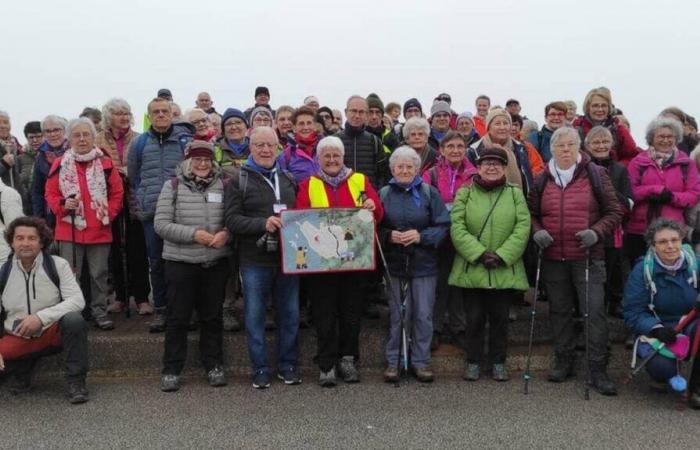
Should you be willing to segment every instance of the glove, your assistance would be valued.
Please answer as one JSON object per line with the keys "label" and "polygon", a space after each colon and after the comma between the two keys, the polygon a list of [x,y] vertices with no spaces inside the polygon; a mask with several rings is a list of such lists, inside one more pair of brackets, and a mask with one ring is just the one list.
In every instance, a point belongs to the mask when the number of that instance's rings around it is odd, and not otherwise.
{"label": "glove", "polygon": [[587,229],[576,233],[576,237],[578,238],[582,245],[582,247],[586,247],[589,248],[596,244],[599,240],[598,236],[596,232],[590,229]]}
{"label": "glove", "polygon": [[652,194],[647,197],[647,202],[652,205],[655,205],[659,204],[660,198],[659,200],[659,195],[655,194]]}
{"label": "glove", "polygon": [[498,255],[494,252],[487,250],[480,256],[479,261],[489,270],[497,268],[500,266],[504,265],[504,263]]}
{"label": "glove", "polygon": [[659,193],[658,200],[659,204],[667,204],[671,202],[673,198],[673,193],[667,189],[664,189],[660,195]]}
{"label": "glove", "polygon": [[676,341],[676,337],[677,333],[672,327],[658,327],[651,330],[650,336],[657,339],[665,344],[672,344]]}
{"label": "glove", "polygon": [[553,244],[554,240],[550,234],[545,230],[540,230],[533,234],[533,239],[538,246],[542,249],[546,249]]}

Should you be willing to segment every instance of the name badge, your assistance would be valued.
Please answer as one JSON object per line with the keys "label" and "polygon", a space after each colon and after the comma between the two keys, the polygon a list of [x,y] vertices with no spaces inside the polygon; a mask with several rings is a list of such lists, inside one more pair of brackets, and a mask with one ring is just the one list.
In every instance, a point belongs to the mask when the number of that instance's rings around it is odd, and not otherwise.
{"label": "name badge", "polygon": [[283,204],[279,203],[281,204],[274,204],[273,206],[273,210],[275,214],[279,214],[283,211],[287,209],[287,208],[286,204]]}
{"label": "name badge", "polygon": [[223,197],[221,193],[213,193],[211,192],[207,194],[207,201],[211,203],[221,203],[223,199]]}

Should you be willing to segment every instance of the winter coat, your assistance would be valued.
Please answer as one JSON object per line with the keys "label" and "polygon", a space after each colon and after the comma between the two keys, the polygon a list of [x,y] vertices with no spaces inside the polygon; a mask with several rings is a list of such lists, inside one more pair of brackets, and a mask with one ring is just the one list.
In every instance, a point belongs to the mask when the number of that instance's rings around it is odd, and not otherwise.
{"label": "winter coat", "polygon": [[547,126],[543,126],[540,131],[532,131],[528,137],[529,142],[533,145],[540,154],[544,162],[548,163],[552,156],[550,144],[552,133],[553,135],[553,130],[550,130]]}
{"label": "winter coat", "polygon": [[6,228],[13,220],[24,215],[22,207],[22,200],[20,194],[14,189],[6,185],[0,180],[0,212],[2,215],[2,219],[0,222],[0,235],[4,239],[0,239],[0,264],[4,263],[11,251],[10,246],[4,238],[4,234]]}
{"label": "winter coat", "polygon": [[485,119],[480,116],[476,115],[473,116],[474,128],[481,137],[485,136],[487,132],[486,126]]}
{"label": "winter coat", "polygon": [[437,188],[443,201],[449,210],[450,210],[456,194],[461,187],[466,185],[470,185],[472,181],[472,177],[477,173],[477,170],[471,162],[465,158],[457,169],[451,173],[449,164],[444,157],[440,157],[434,166],[422,174],[423,181]]}
{"label": "winter coat", "polygon": [[[474,183],[459,190],[455,199],[451,213],[451,224],[450,234],[456,253],[448,283],[454,286],[473,289],[506,289],[527,290],[529,286],[522,258],[529,239],[530,225],[530,217],[523,191],[515,185],[507,184],[489,191]],[[488,269],[477,260],[487,250],[493,251],[503,260],[504,265],[494,269]]]}
{"label": "winter coat", "polygon": [[[698,292],[688,281],[687,262],[683,263],[682,269],[673,274],[668,272],[655,261],[652,278],[657,288],[657,292],[653,300],[654,308],[659,318],[655,316],[649,308],[651,293],[644,276],[644,263],[641,259],[632,270],[627,280],[624,291],[623,310],[625,324],[635,335],[647,335],[656,325],[675,326],[683,315],[687,314],[694,306]],[[700,267],[700,258],[697,263]]]}
{"label": "winter coat", "polygon": [[[534,178],[532,167],[530,161],[530,157],[529,153],[523,144],[516,140],[512,140],[514,153],[516,158],[516,162],[520,171],[523,190],[526,197],[532,187]],[[482,138],[467,149],[467,157],[476,167],[476,162],[480,153],[484,148],[484,142]]]}
{"label": "winter coat", "polygon": [[[24,188],[21,182],[21,165],[22,161],[19,157],[19,153],[15,149],[16,145],[11,146],[14,148],[8,149],[0,143],[0,179],[5,184],[13,188],[19,192],[23,198],[25,194]],[[11,166],[6,163],[2,157],[9,152],[14,157],[15,163]]]}
{"label": "winter coat", "polygon": [[374,135],[382,141],[384,152],[389,156],[399,145],[399,141],[395,134],[390,130],[386,129],[383,125],[376,129],[371,128],[367,125],[366,130]]}
{"label": "winter coat", "polygon": [[[613,139],[613,149],[611,155],[612,158],[627,166],[632,159],[639,153],[637,146],[629,131],[622,125],[617,117],[609,116],[601,125],[605,127],[611,132]],[[588,116],[579,116],[572,121],[572,126],[578,130],[581,137],[582,143],[589,131],[595,126]]]}
{"label": "winter coat", "polygon": [[124,154],[120,155],[117,148],[117,144],[113,135],[109,130],[103,130],[97,134],[95,145],[108,153],[112,160],[114,167],[120,171],[127,172],[128,152],[132,142],[138,138],[139,134],[130,129],[123,137],[124,148],[123,153]]}
{"label": "winter coat", "polygon": [[175,175],[176,168],[183,158],[184,148],[187,142],[191,141],[192,133],[192,127],[187,124],[173,124],[166,134],[156,133],[153,128],[149,128],[147,140],[142,152],[136,151],[135,147],[139,140],[134,138],[127,154],[128,172],[137,205],[136,215],[141,220],[153,220],[158,197],[164,183]]}
{"label": "winter coat", "polygon": [[335,134],[343,143],[345,152],[344,155],[344,165],[353,170],[368,176],[373,186],[382,186],[388,176],[388,158],[384,150],[381,140],[364,129],[360,131],[353,129],[347,123],[345,129]]}
{"label": "winter coat", "polygon": [[213,234],[225,229],[224,216],[225,211],[224,194],[224,181],[217,167],[217,174],[213,181],[202,192],[196,188],[194,181],[186,179],[180,172],[174,179],[165,182],[158,199],[154,220],[154,227],[156,232],[164,241],[162,258],[166,260],[182,262],[192,264],[208,264],[230,255],[231,249],[229,244],[217,249],[194,242],[194,235],[197,230],[203,230]]}
{"label": "winter coat", "polygon": [[[263,176],[244,164],[236,171],[225,189],[225,222],[228,229],[235,237],[239,251],[239,258],[241,266],[253,266],[280,267],[280,251],[267,252],[265,248],[259,248],[256,243],[266,232],[265,225],[268,217],[274,215],[273,206],[276,202],[275,194],[273,189]],[[280,192],[280,202],[290,209],[295,208],[296,200],[297,186],[291,174],[286,172],[277,174]]]}
{"label": "winter coat", "polygon": [[215,160],[228,176],[232,176],[245,162],[248,158],[250,154],[249,147],[246,148],[241,155],[236,154],[230,147],[225,138],[221,137],[215,142]]}
{"label": "winter coat", "polygon": [[31,189],[32,175],[37,154],[37,150],[33,149],[29,144],[25,145],[23,152],[17,157],[20,161],[20,181],[24,190],[23,203],[26,215],[31,215],[32,211],[31,202]]}
{"label": "winter coat", "polygon": [[59,148],[51,148],[48,143],[44,142],[39,148],[35,162],[32,177],[31,195],[32,209],[32,215],[47,220],[49,226],[53,227],[55,219],[45,200],[45,188],[48,175],[54,161],[64,153],[68,146],[68,142],[64,141],[63,145]]}
{"label": "winter coat", "polygon": [[290,142],[284,149],[278,158],[279,167],[291,173],[294,177],[297,183],[301,183],[319,171],[319,165],[316,156],[311,156],[303,150],[298,148],[295,143]]}
{"label": "winter coat", "polygon": [[[663,217],[674,220],[682,224],[685,224],[684,209],[694,207],[700,198],[700,180],[695,163],[689,159],[685,153],[677,151],[673,159],[662,169],[651,159],[647,151],[640,154],[629,163],[628,170],[631,183],[634,206],[628,228],[629,234],[643,235],[651,222],[658,217]],[[662,205],[659,211],[650,210],[649,196],[661,194],[665,189],[672,192],[672,199],[670,203]]]}
{"label": "winter coat", "polygon": [[[544,188],[540,193],[537,188],[530,191],[528,202],[532,217],[532,233],[542,230],[547,230],[555,241],[544,252],[545,259],[561,261],[586,259],[586,249],[582,248],[576,233],[590,228],[598,235],[598,242],[590,248],[590,256],[595,259],[603,259],[604,255],[603,243],[606,236],[611,234],[622,218],[622,210],[611,182],[606,170],[592,163],[588,154],[581,153],[581,160],[576,167],[571,182],[563,189],[556,184],[554,177],[548,169],[539,177],[545,177]],[[587,165],[592,164],[591,170],[598,171],[600,182],[600,200],[598,199],[589,176]],[[541,186],[542,181],[538,179],[535,186]]]}
{"label": "winter coat", "polygon": [[[599,166],[605,168],[611,180],[613,186],[623,214],[623,220],[618,226],[616,232],[621,234],[622,226],[626,227],[627,221],[630,215],[633,202],[631,186],[627,168],[619,162],[610,159],[602,160],[593,159],[592,161]],[[615,243],[614,235],[607,235],[605,238],[605,248],[619,248],[621,242]]]}
{"label": "winter coat", "polygon": [[[387,192],[381,194],[384,211],[384,217],[380,225],[379,236],[386,258],[389,272],[395,277],[417,277],[436,276],[438,269],[438,248],[449,232],[449,214],[436,188],[429,186],[430,196],[426,196],[422,186],[422,179],[416,188],[420,194],[420,206],[416,205],[410,191],[391,181],[388,185],[381,189]],[[391,243],[390,239],[391,231],[405,231],[416,229],[420,234],[420,242],[407,246]]]}

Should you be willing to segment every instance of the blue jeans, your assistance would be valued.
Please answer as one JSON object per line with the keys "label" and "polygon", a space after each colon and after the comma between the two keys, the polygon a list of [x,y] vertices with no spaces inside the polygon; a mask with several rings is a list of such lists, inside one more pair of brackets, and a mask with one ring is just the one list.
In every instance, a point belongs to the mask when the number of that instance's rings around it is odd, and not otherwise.
{"label": "blue jeans", "polygon": [[[660,382],[667,382],[669,379],[678,374],[678,368],[676,359],[671,359],[661,355],[657,354],[648,362],[645,368],[650,377],[655,381]],[[650,344],[640,343],[637,349],[637,354],[642,360],[650,354],[653,350]],[[688,325],[682,332],[691,338],[691,343],[698,324],[697,319]],[[638,358],[637,365],[641,363]]]}
{"label": "blue jeans", "polygon": [[151,284],[153,291],[153,299],[155,308],[164,308],[167,306],[164,261],[162,258],[163,245],[163,241],[156,233],[154,229],[154,224],[152,220],[147,220],[142,222],[148,259],[149,261]]}
{"label": "blue jeans", "polygon": [[279,267],[248,266],[241,266],[240,271],[243,285],[245,316],[245,323],[248,351],[252,366],[254,371],[270,372],[265,335],[265,326],[266,304],[271,297],[274,303],[276,326],[277,366],[278,370],[283,371],[297,365],[298,347],[299,308],[298,299],[299,280],[297,276],[282,274]]}

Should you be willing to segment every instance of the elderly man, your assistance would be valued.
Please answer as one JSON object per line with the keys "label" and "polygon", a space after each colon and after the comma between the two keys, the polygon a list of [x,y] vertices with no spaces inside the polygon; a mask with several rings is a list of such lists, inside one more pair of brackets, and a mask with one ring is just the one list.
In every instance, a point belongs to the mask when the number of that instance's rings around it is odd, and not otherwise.
{"label": "elderly man", "polygon": [[391,130],[385,126],[382,120],[384,113],[384,107],[383,103],[377,94],[372,93],[368,95],[367,99],[368,107],[368,119],[366,129],[382,141],[384,152],[388,155],[390,155],[392,151],[398,147],[398,140]]}
{"label": "elderly man", "polygon": [[266,302],[272,298],[277,314],[277,377],[287,385],[300,384],[301,380],[297,367],[298,350],[297,345],[299,320],[298,277],[281,273],[280,253],[278,235],[282,225],[279,215],[282,210],[295,207],[297,186],[292,176],[280,170],[276,162],[278,141],[276,133],[271,127],[262,126],[254,129],[250,136],[250,156],[234,175],[225,192],[225,219],[227,228],[235,237],[238,247],[245,306],[245,324],[248,350],[253,372],[253,387],[261,390],[270,386],[272,375],[267,353],[265,334],[265,322]]}
{"label": "elderly man", "polygon": [[245,110],[244,114],[246,122],[249,123],[251,122],[251,114],[255,108],[260,107],[264,107],[270,110],[274,116],[274,112],[271,107],[269,103],[270,99],[270,92],[268,88],[264,86],[258,86],[255,91],[254,96],[255,104],[249,108]]}
{"label": "elderly man", "polygon": [[580,309],[587,317],[587,367],[586,382],[603,395],[616,395],[616,387],[606,373],[608,360],[608,327],[604,301],[605,266],[604,261],[604,242],[621,220],[622,210],[606,170],[592,163],[589,155],[579,152],[581,141],[578,133],[574,128],[564,127],[554,132],[551,139],[553,154],[545,172],[539,176],[530,192],[528,202],[532,217],[533,240],[542,250],[542,272],[544,285],[548,295],[556,361],[547,379],[552,382],[562,382],[574,374],[574,349],[576,336],[573,317],[574,301],[578,300]]}
{"label": "elderly man", "polygon": [[476,113],[473,118],[475,127],[480,136],[485,136],[487,129],[486,119],[488,115],[491,104],[490,98],[485,95],[480,95],[476,98],[475,105],[476,109]]}
{"label": "elderly man", "polygon": [[176,167],[182,161],[185,147],[192,137],[189,124],[173,124],[173,117],[171,103],[165,99],[159,97],[152,100],[148,106],[148,113],[151,125],[148,131],[132,141],[128,154],[128,172],[137,204],[136,214],[143,223],[147,254],[149,261],[155,311],[154,319],[149,328],[150,332],[161,332],[165,330],[165,312],[167,304],[165,293],[164,263],[162,257],[163,240],[155,233],[153,220],[158,197],[164,182],[174,176]]}
{"label": "elderly man", "polygon": [[52,228],[55,222],[55,218],[46,203],[45,196],[45,186],[49,171],[55,159],[62,155],[68,147],[68,143],[66,137],[66,130],[67,122],[64,118],[53,115],[49,115],[42,122],[41,126],[45,141],[39,148],[34,167],[32,178],[31,194],[32,208],[32,215],[45,219]]}
{"label": "elderly man", "polygon": [[196,107],[202,110],[208,114],[217,113],[213,106],[213,102],[209,93],[207,92],[200,92],[197,96],[196,102]]}
{"label": "elderly man", "polygon": [[[68,384],[67,395],[70,403],[85,403],[89,398],[85,383],[88,367],[87,327],[81,313],[85,304],[83,296],[68,262],[57,256],[51,256],[46,250],[52,242],[52,232],[41,219],[33,217],[20,217],[10,223],[4,236],[15,252],[12,258],[0,268],[0,315],[3,321],[0,331],[0,377],[12,374],[15,380],[10,392],[17,394],[28,391],[31,387],[32,373],[38,359],[43,356],[65,350],[65,371]],[[32,287],[25,281],[30,278],[34,280]]]}
{"label": "elderly man", "polygon": [[567,124],[567,114],[568,108],[566,103],[559,101],[554,101],[545,106],[545,123],[540,131],[530,133],[528,140],[538,151],[545,162],[549,162],[552,156],[550,145],[551,135],[558,129]]}
{"label": "elderly man", "polygon": [[434,102],[431,108],[431,127],[429,137],[429,142],[432,148],[436,149],[440,147],[440,143],[445,134],[450,130],[451,112],[450,105],[445,101],[440,100]]}

